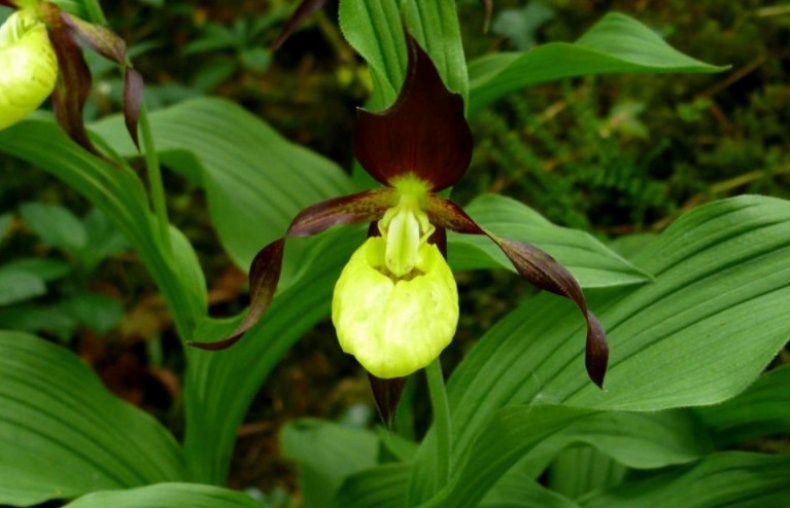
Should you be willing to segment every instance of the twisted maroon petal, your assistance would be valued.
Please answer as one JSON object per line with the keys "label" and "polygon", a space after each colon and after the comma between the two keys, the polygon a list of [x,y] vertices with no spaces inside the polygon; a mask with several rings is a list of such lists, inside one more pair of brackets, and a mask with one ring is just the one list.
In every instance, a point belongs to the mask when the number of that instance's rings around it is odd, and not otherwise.
{"label": "twisted maroon petal", "polygon": [[531,244],[499,237],[487,232],[477,224],[456,204],[435,195],[430,195],[426,211],[432,223],[460,233],[487,236],[496,243],[509,259],[521,277],[539,288],[570,299],[575,302],[585,318],[587,325],[585,365],[589,376],[598,386],[602,388],[608,362],[608,348],[606,334],[596,316],[588,309],[584,295],[578,283],[568,270],[548,254]]}
{"label": "twisted maroon petal", "polygon": [[65,12],[61,12],[61,16],[64,22],[87,43],[92,48],[98,53],[104,57],[121,65],[126,65],[126,52],[127,50],[125,41],[111,30],[103,25],[93,24],[72,16]]}
{"label": "twisted maroon petal", "polygon": [[142,102],[143,86],[143,80],[140,74],[133,69],[127,55],[127,46],[124,40],[107,27],[97,24],[92,24],[61,11],[61,18],[65,24],[94,50],[105,58],[116,63],[124,68],[124,86],[123,99],[125,125],[134,143],[139,149],[138,126],[139,115]]}
{"label": "twisted maroon petal", "polygon": [[360,223],[379,220],[387,209],[396,204],[396,193],[394,189],[383,188],[333,199],[311,206],[300,212],[291,224],[284,237],[272,242],[261,250],[253,260],[249,275],[250,294],[251,300],[249,311],[242,323],[234,330],[229,338],[218,342],[192,342],[188,344],[199,349],[218,350],[228,348],[240,340],[246,331],[256,324],[265,313],[273,299],[281,273],[284,246],[286,238],[313,236],[335,225]]}
{"label": "twisted maroon petal", "polygon": [[445,86],[436,68],[430,58],[407,31],[406,36],[409,58],[405,81],[397,100],[390,108],[380,113],[375,113],[360,109],[354,136],[354,154],[361,164],[374,178],[385,184],[391,184],[397,177],[412,174],[430,184],[432,190],[437,191],[453,185],[463,176],[471,160],[473,142],[470,130],[464,115],[464,105],[462,97],[449,91]]}
{"label": "twisted maroon petal", "polygon": [[72,29],[66,21],[66,15],[52,3],[43,3],[42,12],[47,23],[49,35],[58,61],[59,73],[57,82],[53,97],[53,109],[58,122],[71,139],[96,155],[102,157],[89,138],[84,123],[82,113],[91,88],[92,79],[80,47],[75,37]]}

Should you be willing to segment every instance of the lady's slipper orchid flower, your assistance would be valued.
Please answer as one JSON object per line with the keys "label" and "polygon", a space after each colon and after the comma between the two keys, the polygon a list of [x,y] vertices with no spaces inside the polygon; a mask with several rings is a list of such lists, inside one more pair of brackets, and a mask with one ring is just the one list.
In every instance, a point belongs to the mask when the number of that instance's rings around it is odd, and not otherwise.
{"label": "lady's slipper orchid flower", "polygon": [[229,339],[214,343],[192,343],[197,347],[214,351],[231,346],[263,315],[271,301],[280,276],[285,238],[315,235],[334,225],[370,222],[373,235],[352,255],[335,286],[331,315],[343,350],[355,356],[371,375],[377,399],[397,396],[398,387],[381,380],[398,380],[430,364],[453,339],[459,315],[456,284],[444,257],[445,231],[487,236],[501,248],[523,278],[543,289],[575,301],[587,323],[586,366],[590,378],[601,387],[609,357],[605,333],[586,304],[581,288],[569,272],[550,256],[531,244],[498,237],[480,227],[456,204],[436,194],[460,181],[470,163],[473,144],[461,97],[448,91],[429,57],[408,33],[409,60],[405,81],[396,103],[381,114],[360,110],[354,138],[354,152],[361,165],[385,187],[319,203],[302,211],[293,221],[284,237],[269,244],[255,258],[250,269],[251,303],[249,314]]}
{"label": "lady's slipper orchid flower", "polygon": [[54,90],[57,77],[57,60],[44,24],[28,11],[19,11],[12,14],[0,28],[0,130],[15,124],[40,106]]}
{"label": "lady's slipper orchid flower", "polygon": [[38,108],[48,96],[53,95],[53,110],[59,123],[72,139],[90,151],[99,154],[91,142],[85,129],[82,112],[91,88],[91,77],[81,49],[77,40],[78,36],[104,57],[117,63],[125,68],[124,109],[127,127],[134,141],[138,145],[137,128],[143,85],[140,75],[132,69],[126,54],[126,43],[106,27],[89,23],[67,13],[53,3],[37,0],[0,0],[0,5],[18,8],[0,28],[0,129],[10,127]]}

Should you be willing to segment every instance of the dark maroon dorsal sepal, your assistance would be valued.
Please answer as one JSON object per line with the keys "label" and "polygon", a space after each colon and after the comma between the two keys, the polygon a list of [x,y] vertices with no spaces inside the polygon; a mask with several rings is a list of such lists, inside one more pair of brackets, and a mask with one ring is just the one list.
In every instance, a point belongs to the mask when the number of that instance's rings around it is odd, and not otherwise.
{"label": "dark maroon dorsal sepal", "polygon": [[464,114],[463,97],[448,90],[430,58],[407,31],[406,36],[409,57],[405,80],[396,102],[388,109],[380,113],[376,113],[360,109],[354,135],[354,154],[369,174],[382,183],[389,185],[399,177],[411,174],[428,183],[431,189],[436,191],[452,186],[461,179],[470,163],[473,145],[472,135]]}

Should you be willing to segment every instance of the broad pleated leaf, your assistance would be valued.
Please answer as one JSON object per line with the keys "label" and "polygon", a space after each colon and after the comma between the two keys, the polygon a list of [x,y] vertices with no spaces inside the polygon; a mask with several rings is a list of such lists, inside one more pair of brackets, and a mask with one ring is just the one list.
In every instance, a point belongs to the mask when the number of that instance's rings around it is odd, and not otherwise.
{"label": "broad pleated leaf", "polygon": [[470,94],[469,112],[472,114],[497,99],[511,92],[540,83],[571,77],[608,73],[709,73],[722,71],[727,68],[710,65],[690,57],[674,49],[655,32],[629,16],[617,13],[609,13],[574,43],[556,42],[543,45],[522,53],[497,53],[469,62]]}
{"label": "broad pleated leaf", "polygon": [[[384,0],[372,3],[367,0],[340,0],[340,20],[341,28],[346,39],[368,63],[375,90],[367,106],[374,111],[385,109],[395,101],[404,79],[407,60],[407,54],[399,0]],[[406,23],[410,31],[430,56],[447,86],[466,100],[468,89],[466,64],[454,0],[437,0],[428,2],[415,0],[405,0],[404,4]]]}
{"label": "broad pleated leaf", "polygon": [[[223,247],[239,267],[246,271],[259,250],[283,234],[294,217],[304,208],[329,198],[350,193],[351,181],[334,163],[284,139],[264,122],[235,104],[224,100],[203,98],[189,101],[149,115],[156,144],[165,164],[191,177],[206,190],[211,218]],[[125,157],[136,156],[136,150],[126,135],[120,116],[93,125],[92,130],[98,133]]]}
{"label": "broad pleated leaf", "polygon": [[186,472],[181,451],[174,439],[154,418],[116,398],[103,386],[97,377],[79,358],[63,348],[29,335],[11,332],[0,332],[0,432],[0,504],[28,505],[55,498],[70,498],[97,490],[133,487],[157,482],[186,480]]}
{"label": "broad pleated leaf", "polygon": [[406,497],[411,468],[408,464],[387,464],[352,475],[346,479],[331,506],[335,508],[403,508],[406,504]]}
{"label": "broad pleated leaf", "polygon": [[695,409],[698,416],[713,435],[715,440],[719,446],[728,446],[761,436],[790,432],[790,365],[784,365],[765,374],[745,391],[736,397],[718,405]]}
{"label": "broad pleated leaf", "polygon": [[[790,292],[790,202],[752,195],[708,204],[689,213],[661,235],[650,248],[634,259],[635,264],[656,275],[655,282],[640,287],[592,294],[590,305],[598,310],[604,327],[609,331],[613,354],[605,393],[589,385],[581,365],[583,349],[576,339],[580,325],[571,318],[572,309],[563,301],[542,294],[521,306],[491,329],[456,370],[448,385],[453,422],[454,449],[459,456],[465,453],[475,435],[485,429],[487,416],[508,403],[561,403],[606,409],[652,411],[676,407],[713,404],[734,396],[756,379],[790,335],[790,320],[784,311]],[[415,470],[414,496],[425,499],[426,486],[421,483],[422,468]],[[430,466],[430,438],[420,452],[421,461]]]}
{"label": "broad pleated leaf", "polygon": [[480,508],[580,508],[575,502],[539,484],[531,477],[517,473],[509,472],[497,483],[480,504]]}
{"label": "broad pleated leaf", "polygon": [[[496,195],[483,195],[463,208],[480,226],[500,236],[534,244],[547,252],[568,268],[583,288],[608,287],[644,283],[650,280],[650,276],[585,232],[554,225],[534,210],[519,202],[507,197]],[[454,270],[475,269],[501,267],[515,272],[513,265],[494,243],[483,237],[451,233],[448,239],[449,243],[448,254],[450,263]]]}
{"label": "broad pleated leaf", "polygon": [[587,417],[572,425],[539,445],[521,461],[518,468],[537,477],[549,461],[556,457],[559,451],[569,446],[588,445],[623,464],[634,469],[654,469],[691,462],[700,458],[714,450],[711,439],[706,430],[688,410],[670,410],[656,413],[605,412]]}
{"label": "broad pleated leaf", "polygon": [[[28,120],[0,133],[0,151],[19,158],[52,174],[83,195],[108,216],[134,247],[154,280],[163,292],[182,336],[188,337],[197,317],[205,312],[206,302],[205,282],[194,252],[188,242],[175,227],[170,231],[176,261],[169,261],[161,244],[154,217],[148,207],[148,200],[143,185],[133,172],[111,164],[90,154],[68,139],[52,121],[40,120]],[[42,140],[46,140],[46,149],[42,149]],[[122,129],[120,134],[128,139]]]}
{"label": "broad pleated leaf", "polygon": [[563,451],[555,458],[547,472],[547,485],[552,491],[572,499],[577,499],[582,495],[595,490],[601,490],[619,485],[624,479],[627,472],[627,468],[597,449],[590,446],[574,446]]}
{"label": "broad pleated leaf", "polygon": [[154,508],[260,508],[262,504],[243,493],[213,486],[188,483],[160,483],[160,484],[127,490],[98,492],[87,495],[68,504],[66,508]]}
{"label": "broad pleated leaf", "polygon": [[326,508],[328,500],[332,499],[346,477],[375,465],[379,447],[378,437],[371,431],[346,427],[330,422],[304,419],[291,422],[281,432],[281,447],[283,455],[297,464],[299,469],[302,504],[303,508]]}
{"label": "broad pleated leaf", "polygon": [[775,456],[752,453],[729,452],[710,455],[698,464],[639,481],[626,483],[609,491],[590,494],[579,501],[582,507],[589,508],[644,508],[667,507],[700,508],[761,508],[785,506],[790,498],[790,455]]}
{"label": "broad pleated leaf", "polygon": [[[452,506],[456,508],[473,508],[513,465],[522,456],[545,440],[593,413],[591,411],[569,407],[548,405],[535,407],[523,405],[502,408],[489,416],[484,432],[480,433],[465,452],[447,487],[431,498],[428,506]],[[409,503],[410,507],[419,503],[412,497]],[[412,478],[421,472],[415,469]]]}

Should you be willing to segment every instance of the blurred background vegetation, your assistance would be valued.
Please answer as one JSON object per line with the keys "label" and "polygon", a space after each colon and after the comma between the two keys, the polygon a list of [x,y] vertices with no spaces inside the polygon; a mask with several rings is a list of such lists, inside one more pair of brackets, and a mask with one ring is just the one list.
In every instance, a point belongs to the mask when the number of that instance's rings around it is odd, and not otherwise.
{"label": "blurred background vegetation", "polygon": [[[618,1],[566,0],[544,1],[496,0],[490,32],[483,33],[483,9],[479,0],[458,0],[468,58],[495,51],[524,50],[547,41],[573,41],[605,13],[614,10],[630,14],[666,37],[673,46],[703,61],[733,66],[727,73],[708,75],[602,76],[539,86],[500,101],[471,120],[476,146],[472,168],[453,196],[462,203],[486,191],[507,194],[533,207],[558,224],[587,230],[605,240],[660,231],[686,210],[712,199],[747,192],[790,198],[790,5],[776,1],[656,0]],[[69,345],[91,364],[115,393],[149,410],[177,430],[180,426],[179,387],[183,364],[164,306],[149,278],[108,221],[75,193],[42,172],[0,156],[0,327],[27,330]],[[243,104],[286,136],[350,168],[352,160],[350,138],[356,107],[364,103],[371,87],[363,64],[340,36],[333,2],[273,56],[268,48],[295,4],[289,0],[249,1],[128,0],[103,3],[111,24],[131,45],[133,58],[147,80],[146,99],[152,110],[199,95],[219,95]],[[283,422],[303,415],[341,419],[361,425],[373,420],[373,412],[364,373],[336,347],[332,326],[324,325],[298,343],[261,392],[241,432],[230,483],[236,488],[255,488],[274,506],[285,506],[296,485],[288,462],[278,457],[277,433]],[[217,314],[237,311],[244,305],[245,277],[222,252],[211,228],[203,193],[172,173],[165,179],[173,221],[193,240],[209,278],[211,302]],[[514,288],[509,274],[459,274],[465,310],[457,343],[449,353],[450,364],[527,288]],[[121,84],[116,70],[97,59],[90,60],[95,79],[88,115],[94,119],[118,111]]]}

